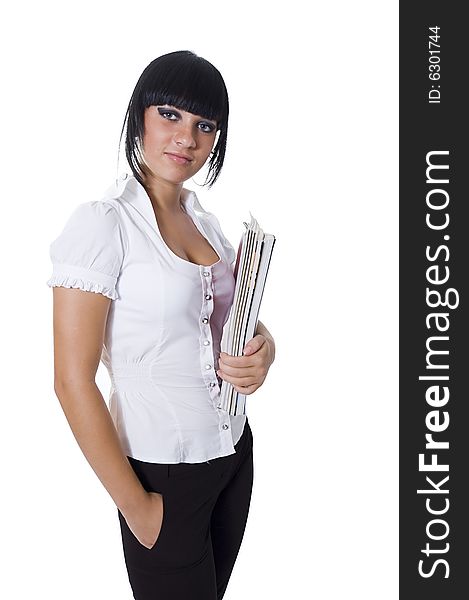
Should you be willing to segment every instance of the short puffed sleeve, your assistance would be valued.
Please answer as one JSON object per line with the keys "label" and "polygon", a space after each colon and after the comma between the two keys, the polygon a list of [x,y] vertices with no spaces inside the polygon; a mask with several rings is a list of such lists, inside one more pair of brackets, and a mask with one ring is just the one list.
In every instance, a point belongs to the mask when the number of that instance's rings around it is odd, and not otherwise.
{"label": "short puffed sleeve", "polygon": [[85,291],[100,293],[111,299],[119,299],[116,286],[124,255],[124,248],[118,213],[113,206],[103,201],[90,201],[78,205],[67,220],[61,233],[50,245],[49,252],[53,267],[52,275],[46,283],[50,287],[56,287],[79,288]]}

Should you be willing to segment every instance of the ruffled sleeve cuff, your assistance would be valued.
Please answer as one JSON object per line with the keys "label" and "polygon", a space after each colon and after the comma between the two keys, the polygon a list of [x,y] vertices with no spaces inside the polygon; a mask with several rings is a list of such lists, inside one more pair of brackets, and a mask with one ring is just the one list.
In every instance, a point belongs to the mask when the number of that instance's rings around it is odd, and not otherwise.
{"label": "ruffled sleeve cuff", "polygon": [[46,283],[50,287],[56,287],[77,288],[86,291],[100,293],[113,300],[120,299],[116,289],[117,278],[100,272],[72,265],[60,264],[54,264],[52,275]]}

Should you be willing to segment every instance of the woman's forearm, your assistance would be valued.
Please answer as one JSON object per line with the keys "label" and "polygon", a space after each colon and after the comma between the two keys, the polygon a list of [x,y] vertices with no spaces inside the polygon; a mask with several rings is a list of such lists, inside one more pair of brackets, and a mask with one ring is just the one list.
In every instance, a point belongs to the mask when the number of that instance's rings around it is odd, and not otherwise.
{"label": "woman's forearm", "polygon": [[135,508],[146,492],[129,463],[123,451],[111,416],[98,386],[92,382],[82,382],[78,383],[69,383],[55,386],[55,391],[75,438],[87,460],[123,515]]}

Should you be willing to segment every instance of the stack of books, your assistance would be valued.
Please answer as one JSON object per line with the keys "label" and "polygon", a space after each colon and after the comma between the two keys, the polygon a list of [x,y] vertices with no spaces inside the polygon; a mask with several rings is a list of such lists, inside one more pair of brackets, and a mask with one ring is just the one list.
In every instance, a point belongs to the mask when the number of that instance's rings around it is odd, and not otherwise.
{"label": "stack of books", "polygon": [[[233,302],[228,319],[225,325],[221,342],[221,350],[233,356],[241,356],[244,348],[248,341],[254,337],[257,326],[259,310],[264,290],[272,253],[276,237],[272,234],[265,234],[250,212],[251,220],[250,224],[244,223],[246,229],[243,233],[238,249],[236,261],[233,273],[236,281]],[[231,383],[223,380],[221,387],[221,407],[231,415],[237,415],[246,414],[246,395],[236,391]]]}

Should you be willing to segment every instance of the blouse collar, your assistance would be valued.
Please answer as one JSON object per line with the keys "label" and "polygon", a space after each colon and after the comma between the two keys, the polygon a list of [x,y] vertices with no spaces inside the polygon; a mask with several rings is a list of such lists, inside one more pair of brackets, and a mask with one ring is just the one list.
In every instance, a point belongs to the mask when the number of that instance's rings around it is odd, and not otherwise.
{"label": "blouse collar", "polygon": [[[124,173],[108,189],[104,196],[108,198],[119,199],[132,205],[144,218],[151,227],[155,227],[155,217],[154,210],[149,197],[145,189],[132,174]],[[208,237],[206,226],[208,224],[221,234],[218,236],[210,237],[211,242],[219,253],[223,257],[229,265],[233,265],[236,258],[236,252],[229,242],[224,236],[221,231],[217,217],[212,213],[204,209],[200,203],[195,192],[186,188],[182,188],[181,199],[185,208],[194,215],[202,230],[205,231]],[[192,263],[184,261],[189,267],[187,268],[192,268]]]}
{"label": "blouse collar", "polygon": [[[105,193],[106,197],[117,198],[121,197],[133,205],[151,222],[154,217],[153,208],[149,197],[145,189],[133,175],[124,172]],[[200,213],[207,213],[200,203],[194,191],[188,189],[183,187],[181,193],[181,199],[186,209],[188,208]]]}

